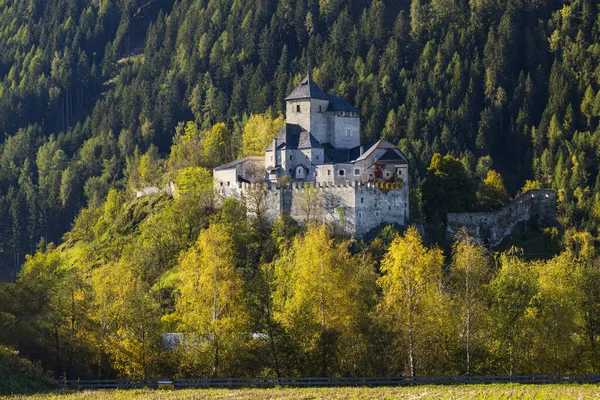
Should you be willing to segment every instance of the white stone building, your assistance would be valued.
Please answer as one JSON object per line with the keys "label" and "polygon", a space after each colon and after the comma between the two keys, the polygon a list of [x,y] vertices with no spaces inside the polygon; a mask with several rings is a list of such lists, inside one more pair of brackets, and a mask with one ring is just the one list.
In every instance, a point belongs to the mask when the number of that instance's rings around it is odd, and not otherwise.
{"label": "white stone building", "polygon": [[[371,143],[360,143],[360,111],[339,97],[323,92],[308,75],[292,92],[286,99],[286,123],[266,150],[264,157],[247,157],[214,169],[215,187],[223,197],[235,196],[241,197],[252,184],[266,183],[267,215],[273,218],[285,212],[297,219],[301,219],[300,202],[287,197],[301,196],[306,184],[310,183],[318,189],[327,188],[326,198],[324,192],[319,195],[319,208],[324,221],[334,222],[341,217],[348,232],[359,238],[381,223],[395,223],[406,225],[408,221],[408,159],[395,145],[381,139]],[[289,191],[290,187],[279,184],[283,181],[288,182],[297,190]],[[377,200],[382,195],[376,191],[385,192],[385,201]],[[338,204],[338,211],[332,213],[332,204]]]}

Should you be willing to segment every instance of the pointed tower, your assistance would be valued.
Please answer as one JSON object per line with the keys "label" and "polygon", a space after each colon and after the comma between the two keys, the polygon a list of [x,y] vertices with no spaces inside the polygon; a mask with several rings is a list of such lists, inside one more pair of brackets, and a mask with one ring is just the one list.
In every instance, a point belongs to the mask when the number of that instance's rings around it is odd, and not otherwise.
{"label": "pointed tower", "polygon": [[328,123],[327,112],[330,101],[330,96],[323,92],[311,78],[310,72],[286,99],[286,123],[291,124],[296,124],[313,135],[320,143],[329,143]]}

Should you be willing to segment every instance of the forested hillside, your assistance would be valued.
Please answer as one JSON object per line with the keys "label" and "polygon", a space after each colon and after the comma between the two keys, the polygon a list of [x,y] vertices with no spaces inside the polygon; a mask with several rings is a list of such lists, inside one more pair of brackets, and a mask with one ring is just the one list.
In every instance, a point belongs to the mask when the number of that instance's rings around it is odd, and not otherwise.
{"label": "forested hillside", "polygon": [[[599,260],[595,248],[600,220],[600,9],[594,1],[482,0],[378,1],[304,0],[60,1],[5,1],[0,4],[1,48],[0,125],[5,132],[0,149],[0,260],[4,276],[17,278],[0,286],[0,340],[60,377],[79,378],[170,376],[348,376],[414,374],[598,373],[600,330]],[[211,168],[243,155],[260,154],[283,123],[283,99],[310,69],[318,84],[361,108],[363,139],[383,137],[399,145],[411,158],[411,216],[427,228],[426,240],[413,226],[401,234],[388,226],[369,242],[350,240],[338,226],[325,226],[308,214],[300,225],[284,216],[269,226],[251,199],[219,201],[214,195]],[[445,250],[435,244],[448,211],[497,209],[520,191],[540,186],[558,190],[558,226],[546,227],[533,220],[544,259],[526,260],[517,249],[495,254],[463,232]],[[161,186],[174,181],[176,191],[135,198],[134,192],[147,185]]]}
{"label": "forested hillside", "polygon": [[[283,98],[310,68],[320,86],[349,100],[361,109],[363,138],[383,137],[399,144],[412,160],[413,215],[422,219],[429,199],[421,197],[419,187],[434,152],[449,153],[462,160],[469,176],[477,183],[491,167],[502,174],[511,195],[528,179],[536,178],[543,186],[558,189],[562,224],[595,232],[600,217],[598,159],[600,100],[600,23],[598,6],[593,0],[471,0],[354,1],[328,0],[185,0],[177,2],[154,0],[5,0],[0,6],[0,130],[4,132],[0,147],[0,265],[4,276],[12,276],[41,240],[58,243],[83,205],[100,205],[111,187],[130,190],[161,181],[161,171],[153,168],[167,154],[179,122],[194,121],[201,132],[217,125],[218,150],[198,162],[205,168],[241,155],[242,129],[249,114],[282,112]],[[145,172],[139,176],[140,161]]]}

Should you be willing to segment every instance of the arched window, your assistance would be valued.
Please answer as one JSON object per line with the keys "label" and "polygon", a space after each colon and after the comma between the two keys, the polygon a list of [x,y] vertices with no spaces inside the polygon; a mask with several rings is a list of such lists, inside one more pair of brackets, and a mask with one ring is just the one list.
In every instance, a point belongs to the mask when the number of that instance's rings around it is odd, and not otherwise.
{"label": "arched window", "polygon": [[300,113],[301,112],[300,107],[300,105],[297,105],[296,108],[296,112]]}

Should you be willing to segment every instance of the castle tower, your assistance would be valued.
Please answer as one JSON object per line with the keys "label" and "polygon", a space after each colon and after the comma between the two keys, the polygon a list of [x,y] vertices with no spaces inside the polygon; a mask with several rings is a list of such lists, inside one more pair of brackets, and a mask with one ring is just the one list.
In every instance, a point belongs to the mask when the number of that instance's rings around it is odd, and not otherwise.
{"label": "castle tower", "polygon": [[286,99],[286,123],[291,124],[296,124],[310,133],[321,143],[330,143],[331,141],[329,136],[327,111],[330,103],[330,97],[320,89],[312,79],[311,80],[310,72]]}

